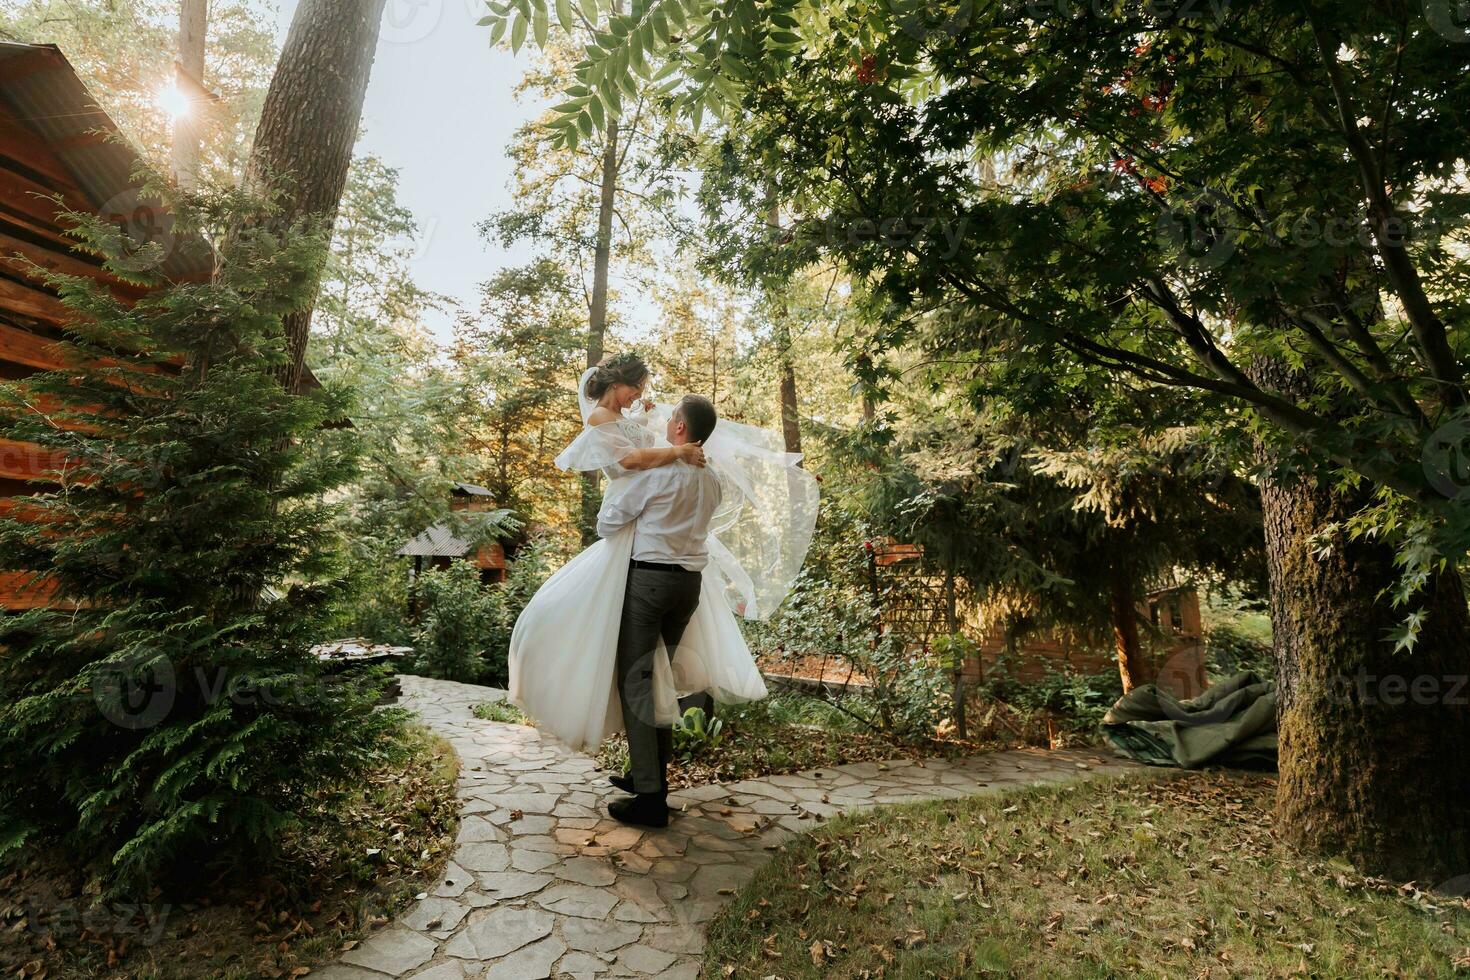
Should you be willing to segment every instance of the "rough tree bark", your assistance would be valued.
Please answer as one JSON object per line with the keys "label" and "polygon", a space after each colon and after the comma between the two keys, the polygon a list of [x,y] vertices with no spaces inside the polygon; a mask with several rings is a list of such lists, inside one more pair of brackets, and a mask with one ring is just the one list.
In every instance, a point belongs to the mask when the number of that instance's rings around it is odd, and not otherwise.
{"label": "rough tree bark", "polygon": [[1279,764],[1278,825],[1287,838],[1318,851],[1343,855],[1369,873],[1433,883],[1470,871],[1470,824],[1465,807],[1470,794],[1470,657],[1466,654],[1470,632],[1463,589],[1454,571],[1437,576],[1422,599],[1429,616],[1413,651],[1395,654],[1385,635],[1406,613],[1379,596],[1396,578],[1390,549],[1378,544],[1336,541],[1329,554],[1315,552],[1311,536],[1333,522],[1346,520],[1364,501],[1344,499],[1303,480],[1287,483],[1267,479],[1262,488],[1278,686]]}
{"label": "rough tree bark", "polygon": [[[594,259],[593,286],[589,312],[587,354],[587,367],[595,366],[603,359],[604,353],[613,223],[617,180],[619,169],[619,126],[616,118],[608,118],[604,136],[605,140],[600,175],[600,197]],[[582,474],[581,479],[581,530],[583,545],[589,545],[597,539],[596,520],[601,501],[599,482],[595,474]]]}
{"label": "rough tree bark", "polygon": [[[1434,577],[1417,601],[1428,615],[1414,649],[1396,654],[1388,635],[1408,612],[1382,597],[1398,578],[1391,548],[1375,541],[1350,541],[1336,532],[1325,550],[1313,536],[1357,513],[1369,500],[1366,494],[1343,495],[1301,473],[1285,476],[1271,473],[1272,453],[1258,446],[1259,461],[1268,464],[1261,491],[1278,691],[1279,771],[1276,824],[1286,838],[1316,851],[1345,856],[1365,872],[1432,884],[1470,871],[1470,827],[1465,801],[1470,799],[1470,620],[1460,579],[1453,568]],[[1263,360],[1251,365],[1255,381],[1300,398],[1314,391],[1308,375],[1288,371],[1281,363]]]}
{"label": "rough tree bark", "polygon": [[1116,649],[1122,687],[1125,693],[1153,680],[1151,668],[1142,652],[1137,621],[1137,606],[1131,582],[1123,575],[1114,576],[1112,593],[1110,600]]}
{"label": "rough tree bark", "polygon": [[[176,69],[180,90],[190,95],[203,90],[207,31],[207,0],[181,0]],[[171,171],[178,186],[187,190],[196,186],[203,127],[201,116],[205,104],[196,98],[193,105],[176,119],[173,127],[171,153]]]}
{"label": "rough tree bark", "polygon": [[[282,222],[298,221],[328,233],[335,221],[352,156],[386,0],[300,0],[266,96],[247,171],[247,185],[256,192],[272,194],[282,206]],[[284,386],[298,391],[303,375],[312,314],[309,308],[286,317],[287,363],[280,374]]]}

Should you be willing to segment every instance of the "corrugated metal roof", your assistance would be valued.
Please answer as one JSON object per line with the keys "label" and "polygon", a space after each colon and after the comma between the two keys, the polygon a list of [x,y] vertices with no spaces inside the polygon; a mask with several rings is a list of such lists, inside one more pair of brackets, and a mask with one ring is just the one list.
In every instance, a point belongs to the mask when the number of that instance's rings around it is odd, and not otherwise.
{"label": "corrugated metal roof", "polygon": [[[395,553],[402,556],[443,557],[461,557],[469,553],[474,546],[468,538],[460,536],[449,523],[441,522],[433,525],[413,538]],[[463,528],[468,524],[480,523],[495,524],[503,518],[504,511],[475,514],[462,514],[458,526]]]}
{"label": "corrugated metal roof", "polygon": [[452,484],[454,491],[462,492],[469,495],[491,497],[494,495],[488,489],[475,485],[460,482],[456,482]]}
{"label": "corrugated metal roof", "polygon": [[[173,279],[205,274],[212,268],[212,252],[206,242],[196,236],[175,236],[173,218],[155,202],[143,199],[133,173],[142,159],[106,112],[98,105],[58,47],[0,41],[0,100],[13,117],[36,133],[67,170],[76,185],[99,213],[120,221],[135,238],[160,242],[165,248],[164,272]],[[30,61],[23,71],[17,59]],[[100,132],[105,138],[88,138]]]}
{"label": "corrugated metal roof", "polygon": [[455,535],[447,524],[436,524],[429,527],[400,548],[397,555],[404,556],[445,557],[461,557],[469,551],[470,543],[466,540]]}

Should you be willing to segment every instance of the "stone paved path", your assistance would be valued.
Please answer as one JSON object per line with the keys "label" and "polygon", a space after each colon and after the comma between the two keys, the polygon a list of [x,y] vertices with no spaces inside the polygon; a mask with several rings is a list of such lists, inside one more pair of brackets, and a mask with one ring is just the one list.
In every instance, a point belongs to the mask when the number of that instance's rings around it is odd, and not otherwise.
{"label": "stone paved path", "polygon": [[504,696],[498,690],[404,676],[404,703],[453,744],[462,759],[459,794],[465,804],[458,846],[441,882],[414,908],[316,975],[327,980],[458,980],[470,977],[517,980],[557,977],[645,977],[690,979],[698,976],[706,923],[782,841],[841,811],[871,805],[949,798],[1126,769],[1126,764],[1098,752],[1015,750],[956,760],[865,763],[683,790],[669,796],[676,813],[668,829],[641,831],[608,819],[604,803],[617,794],[592,760],[529,728],[474,719],[472,705]]}

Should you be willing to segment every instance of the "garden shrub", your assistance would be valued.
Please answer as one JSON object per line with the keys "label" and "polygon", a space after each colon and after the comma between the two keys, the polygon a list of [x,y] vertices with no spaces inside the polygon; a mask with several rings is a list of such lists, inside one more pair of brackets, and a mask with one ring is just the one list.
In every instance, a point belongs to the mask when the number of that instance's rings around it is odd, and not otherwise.
{"label": "garden shrub", "polygon": [[414,632],[415,654],[413,670],[425,676],[469,683],[480,683],[491,669],[486,654],[496,639],[502,605],[493,588],[481,584],[479,568],[467,561],[452,561],[447,569],[431,569],[420,575],[414,587],[419,603],[419,623]]}
{"label": "garden shrub", "polygon": [[1231,623],[1221,623],[1207,629],[1204,638],[1207,671],[1212,680],[1229,676],[1242,671],[1251,671],[1263,678],[1275,678],[1275,660],[1271,645],[1255,638]]}
{"label": "garden shrub", "polygon": [[1091,738],[1097,734],[1103,716],[1122,695],[1121,677],[1115,669],[1093,674],[1085,674],[1066,670],[1053,672],[1037,679],[1020,680],[1011,673],[1004,657],[999,657],[977,689],[981,701],[1001,702],[1019,711],[1024,719],[1047,716],[1061,733]]}
{"label": "garden shrub", "polygon": [[69,367],[0,383],[0,438],[33,443],[67,461],[59,490],[39,493],[0,520],[0,541],[8,568],[45,569],[56,588],[54,606],[4,618],[0,634],[0,855],[42,841],[59,845],[110,892],[136,891],[179,874],[206,875],[273,846],[323,786],[353,780],[380,758],[400,715],[374,711],[379,684],[328,679],[309,648],[327,637],[333,606],[342,596],[341,544],[330,494],[354,474],[358,454],[352,429],[330,425],[348,414],[346,401],[330,389],[288,394],[277,379],[285,358],[281,318],[311,302],[323,242],[303,233],[272,234],[260,209],[238,197],[175,207],[179,242],[218,243],[215,278],[176,286],[155,275],[160,253],[134,245],[103,219],[76,215],[78,240],[117,276],[157,287],[131,307],[86,277],[51,276],[75,319],[61,349]]}
{"label": "garden shrub", "polygon": [[675,755],[687,762],[717,748],[724,739],[723,722],[717,717],[707,716],[703,708],[691,705],[675,723],[672,728],[673,748]]}
{"label": "garden shrub", "polygon": [[506,581],[488,587],[481,584],[478,569],[468,562],[455,561],[446,569],[433,569],[421,575],[415,589],[420,602],[419,623],[412,636],[416,648],[413,669],[424,676],[503,687],[508,683],[508,653],[512,631],[518,616],[548,575],[548,547],[540,541],[532,541],[520,549],[508,567]]}

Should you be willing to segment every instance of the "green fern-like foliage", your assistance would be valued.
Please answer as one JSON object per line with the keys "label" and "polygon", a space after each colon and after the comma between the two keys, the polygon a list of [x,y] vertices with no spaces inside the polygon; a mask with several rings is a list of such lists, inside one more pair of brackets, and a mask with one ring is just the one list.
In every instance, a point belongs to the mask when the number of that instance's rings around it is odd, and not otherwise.
{"label": "green fern-like foliage", "polygon": [[111,269],[156,288],[131,306],[87,278],[52,277],[76,319],[59,347],[73,367],[0,384],[0,438],[36,445],[60,467],[55,480],[0,522],[4,567],[43,571],[56,588],[55,606],[6,618],[0,632],[0,855],[36,843],[67,848],[112,892],[134,890],[187,873],[208,874],[270,846],[309,793],[354,775],[375,758],[398,716],[373,711],[378,684],[332,682],[308,651],[319,640],[341,588],[329,492],[353,474],[356,456],[342,397],[330,391],[285,392],[274,373],[283,362],[282,316],[310,302],[323,245],[319,237],[282,230],[257,205],[234,198],[176,203],[175,247],[206,249],[217,273],[207,282],[164,282],[157,248],[139,249],[107,225],[78,214],[74,236]]}

